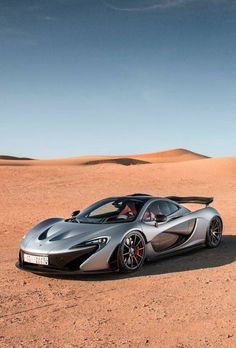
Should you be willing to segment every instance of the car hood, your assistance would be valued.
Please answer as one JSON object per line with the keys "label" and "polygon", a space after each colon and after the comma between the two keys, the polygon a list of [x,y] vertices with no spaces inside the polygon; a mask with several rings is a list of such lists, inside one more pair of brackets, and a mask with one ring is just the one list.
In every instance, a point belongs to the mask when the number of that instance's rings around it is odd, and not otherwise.
{"label": "car hood", "polygon": [[21,241],[21,249],[29,252],[42,253],[47,253],[68,252],[72,246],[96,238],[104,236],[122,238],[126,231],[132,228],[133,223],[98,224],[94,224],[67,222],[62,219],[55,220],[51,219],[46,223],[41,223],[30,230]]}

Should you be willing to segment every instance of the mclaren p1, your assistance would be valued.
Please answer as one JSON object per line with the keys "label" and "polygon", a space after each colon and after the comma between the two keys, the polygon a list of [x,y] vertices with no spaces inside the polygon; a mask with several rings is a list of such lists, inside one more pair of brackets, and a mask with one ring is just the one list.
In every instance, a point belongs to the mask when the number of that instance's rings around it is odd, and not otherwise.
{"label": "mclaren p1", "polygon": [[[31,229],[23,238],[20,244],[18,267],[27,270],[37,273],[58,273],[65,274],[96,273],[108,271],[133,272],[141,268],[145,260],[155,260],[161,257],[182,252],[201,246],[212,248],[218,247],[222,238],[223,225],[221,216],[214,208],[209,206],[214,200],[210,197],[177,197],[173,196],[163,197],[156,197],[145,194],[132,194],[127,196],[106,198],[95,203],[83,210],[73,212],[70,218],[51,218],[41,222]],[[184,203],[192,203],[206,205],[197,210],[192,211],[185,207]]]}

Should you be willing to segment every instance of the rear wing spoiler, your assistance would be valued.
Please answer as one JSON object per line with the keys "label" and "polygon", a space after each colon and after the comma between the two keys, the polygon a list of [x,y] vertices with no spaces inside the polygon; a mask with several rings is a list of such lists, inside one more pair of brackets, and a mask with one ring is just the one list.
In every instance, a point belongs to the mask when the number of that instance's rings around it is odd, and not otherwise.
{"label": "rear wing spoiler", "polygon": [[200,197],[194,196],[186,197],[170,196],[169,196],[165,198],[167,198],[181,204],[187,203],[200,204],[205,204],[207,206],[213,202],[214,198],[212,197]]}

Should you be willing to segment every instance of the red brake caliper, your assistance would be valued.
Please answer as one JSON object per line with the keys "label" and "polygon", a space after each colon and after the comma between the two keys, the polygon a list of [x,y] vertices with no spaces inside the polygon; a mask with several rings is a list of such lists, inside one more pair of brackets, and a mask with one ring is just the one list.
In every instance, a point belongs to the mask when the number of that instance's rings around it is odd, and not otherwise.
{"label": "red brake caliper", "polygon": [[138,245],[135,250],[135,254],[136,256],[140,256],[140,249]]}

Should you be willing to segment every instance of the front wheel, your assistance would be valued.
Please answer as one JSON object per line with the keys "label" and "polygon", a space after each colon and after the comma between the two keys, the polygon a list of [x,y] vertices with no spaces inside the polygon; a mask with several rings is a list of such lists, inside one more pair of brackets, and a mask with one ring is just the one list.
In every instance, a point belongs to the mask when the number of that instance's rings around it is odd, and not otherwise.
{"label": "front wheel", "polygon": [[117,256],[118,260],[118,267],[120,272],[124,273],[128,273],[140,269],[144,262],[145,258],[145,242],[144,238],[140,232],[136,231],[132,231],[125,236],[121,243],[119,247]]}
{"label": "front wheel", "polygon": [[212,248],[218,247],[221,241],[222,237],[223,228],[223,224],[221,218],[217,216],[215,216],[210,222],[206,237],[206,243],[207,247]]}

